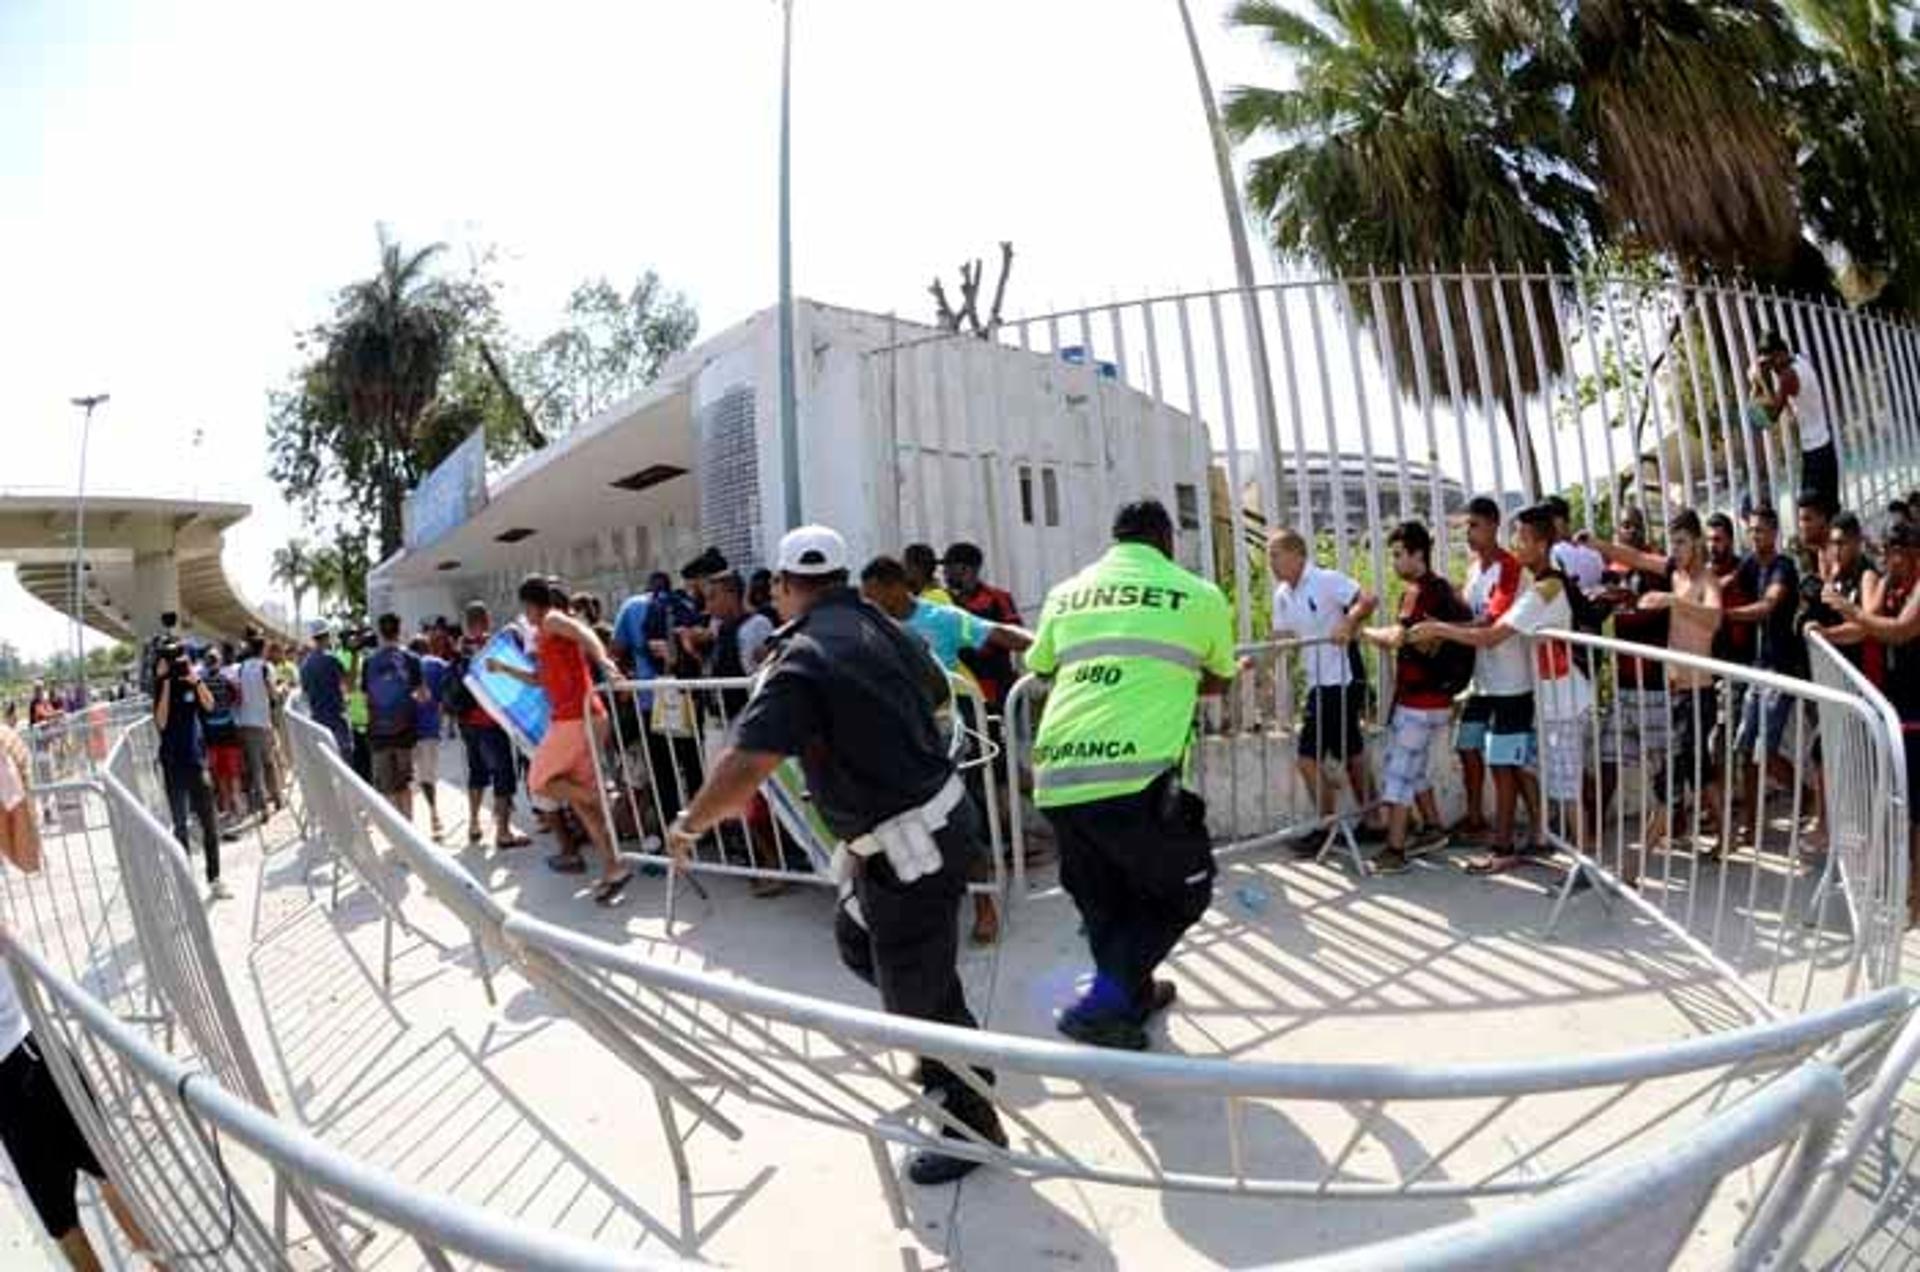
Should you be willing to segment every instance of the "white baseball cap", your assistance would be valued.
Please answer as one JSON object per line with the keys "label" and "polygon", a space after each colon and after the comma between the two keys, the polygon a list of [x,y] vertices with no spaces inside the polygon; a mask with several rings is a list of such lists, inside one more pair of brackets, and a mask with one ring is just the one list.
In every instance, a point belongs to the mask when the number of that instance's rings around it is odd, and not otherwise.
{"label": "white baseball cap", "polygon": [[331,635],[331,626],[324,619],[314,619],[307,624],[307,636],[316,639],[324,635]]}
{"label": "white baseball cap", "polygon": [[811,524],[788,531],[779,542],[775,569],[780,573],[804,576],[820,576],[846,570],[850,567],[847,543],[837,531],[823,525]]}

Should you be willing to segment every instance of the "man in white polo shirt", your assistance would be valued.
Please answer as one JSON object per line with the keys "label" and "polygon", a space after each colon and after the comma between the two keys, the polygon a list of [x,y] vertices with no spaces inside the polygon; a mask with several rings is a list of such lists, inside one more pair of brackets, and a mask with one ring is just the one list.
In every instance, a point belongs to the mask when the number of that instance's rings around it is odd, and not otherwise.
{"label": "man in white polo shirt", "polygon": [[[1312,564],[1305,539],[1292,529],[1274,531],[1268,542],[1269,564],[1277,581],[1272,604],[1273,635],[1308,642],[1299,652],[1306,683],[1306,706],[1298,741],[1298,767],[1308,790],[1314,793],[1322,819],[1334,816],[1338,794],[1323,768],[1329,761],[1343,764],[1357,807],[1366,811],[1377,803],[1366,761],[1362,725],[1368,696],[1363,665],[1351,640],[1375,609],[1378,599],[1347,575]],[[1316,854],[1323,836],[1313,833],[1300,837],[1293,846],[1300,855]],[[1370,839],[1385,836],[1377,808],[1361,828]]]}

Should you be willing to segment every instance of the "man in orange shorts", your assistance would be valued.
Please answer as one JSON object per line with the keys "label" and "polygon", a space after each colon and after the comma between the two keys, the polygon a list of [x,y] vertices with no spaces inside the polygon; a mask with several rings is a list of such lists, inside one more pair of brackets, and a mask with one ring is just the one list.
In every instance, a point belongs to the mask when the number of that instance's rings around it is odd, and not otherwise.
{"label": "man in orange shorts", "polygon": [[492,658],[488,669],[540,686],[549,700],[549,728],[533,755],[528,784],[536,794],[566,803],[582,822],[602,862],[601,878],[592,895],[598,905],[615,905],[633,876],[631,870],[624,868],[608,834],[593,751],[595,729],[604,720],[605,708],[596,695],[592,696],[589,660],[616,676],[605,648],[592,629],[567,611],[565,586],[541,576],[528,576],[517,593],[537,642],[532,650],[536,671],[530,676]]}

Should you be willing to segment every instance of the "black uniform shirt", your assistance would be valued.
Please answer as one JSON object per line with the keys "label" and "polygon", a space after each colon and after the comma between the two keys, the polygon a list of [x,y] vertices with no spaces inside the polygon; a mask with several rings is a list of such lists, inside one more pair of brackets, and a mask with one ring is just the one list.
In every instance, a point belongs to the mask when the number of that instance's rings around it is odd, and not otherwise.
{"label": "black uniform shirt", "polygon": [[837,588],[823,595],[806,614],[775,634],[768,674],[736,723],[735,744],[746,750],[800,757],[813,801],[834,833],[847,840],[869,832],[875,824],[933,798],[955,771],[934,712],[950,694],[945,674],[919,641],[849,588]]}

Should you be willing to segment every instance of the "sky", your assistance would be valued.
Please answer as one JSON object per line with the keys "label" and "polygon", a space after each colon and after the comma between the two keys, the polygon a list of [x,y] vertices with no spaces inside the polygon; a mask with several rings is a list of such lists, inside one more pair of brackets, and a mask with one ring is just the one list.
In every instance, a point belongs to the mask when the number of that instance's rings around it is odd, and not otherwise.
{"label": "sky", "polygon": [[[296,362],[295,334],[323,316],[335,288],[372,270],[379,222],[405,242],[498,247],[508,321],[528,337],[551,330],[574,283],[600,273],[622,283],[649,266],[696,301],[704,331],[717,331],[772,302],[775,289],[779,8],[772,0],[520,5],[465,3],[278,5],[116,0],[8,0],[0,9],[0,415],[7,453],[0,488],[74,490],[79,446],[76,394],[110,392],[92,427],[89,491],[240,499],[254,512],[228,535],[227,568],[250,599],[267,599],[270,552],[302,529],[266,477],[266,396]],[[1018,251],[1008,315],[1229,281],[1232,263],[1202,113],[1176,9],[1166,0],[969,0],[797,0],[793,60],[794,280],[800,294],[854,307],[930,318],[927,282],[1010,238]],[[1223,25],[1224,0],[1193,0],[1214,85],[1282,77],[1272,53]],[[64,620],[20,591],[9,570],[0,579],[0,635],[33,655],[67,645]]]}

